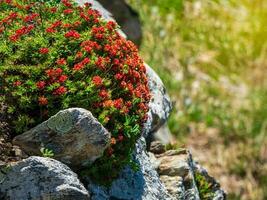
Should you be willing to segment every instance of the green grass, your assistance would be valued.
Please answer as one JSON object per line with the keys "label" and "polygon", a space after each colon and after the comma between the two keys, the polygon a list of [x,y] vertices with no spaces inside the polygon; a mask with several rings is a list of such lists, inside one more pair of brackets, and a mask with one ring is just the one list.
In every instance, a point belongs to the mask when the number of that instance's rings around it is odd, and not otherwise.
{"label": "green grass", "polygon": [[[158,0],[127,0],[139,12],[143,25],[144,38],[141,48],[141,53],[146,62],[156,70],[165,84],[175,104],[174,109],[169,121],[169,125],[173,134],[183,141],[192,130],[192,125],[197,132],[199,126],[218,128],[225,145],[237,141],[252,141],[253,145],[246,147],[258,150],[264,148],[267,132],[267,81],[265,77],[267,73],[267,0],[228,0],[188,0],[168,0],[164,1]],[[262,189],[262,196],[246,196],[245,199],[263,199],[267,196],[267,192]],[[250,163],[255,161],[260,165],[266,164],[266,160],[254,159]],[[236,162],[236,169],[240,168],[244,162],[243,158],[240,162]],[[254,177],[257,183],[256,187],[262,187],[262,181]],[[246,170],[242,169],[242,175],[247,174]],[[234,199],[242,195],[236,194]]]}
{"label": "green grass", "polygon": [[199,192],[199,196],[201,200],[212,200],[214,196],[214,192],[212,190],[212,185],[209,183],[207,181],[204,176],[199,173],[195,173],[195,179],[197,187]]}

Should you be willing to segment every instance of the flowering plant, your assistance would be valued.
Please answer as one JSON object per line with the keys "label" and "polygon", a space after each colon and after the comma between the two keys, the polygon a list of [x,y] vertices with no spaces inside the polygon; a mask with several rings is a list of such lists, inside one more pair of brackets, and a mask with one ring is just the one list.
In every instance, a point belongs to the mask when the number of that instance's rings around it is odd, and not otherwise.
{"label": "flowering plant", "polygon": [[15,134],[19,134],[45,120],[60,110],[70,107],[80,107],[90,110],[93,114],[112,134],[111,144],[102,157],[95,162],[93,166],[87,171],[91,177],[100,180],[105,177],[105,182],[117,176],[118,172],[126,164],[131,163],[131,155],[143,124],[147,117],[148,105],[150,98],[145,67],[134,44],[120,36],[117,30],[117,26],[113,21],[105,22],[97,10],[92,9],[88,2],[82,7],[69,0],[62,0],[61,4],[52,1],[44,2],[16,0],[0,0],[0,102],[8,105],[7,114],[10,118],[9,124]]}

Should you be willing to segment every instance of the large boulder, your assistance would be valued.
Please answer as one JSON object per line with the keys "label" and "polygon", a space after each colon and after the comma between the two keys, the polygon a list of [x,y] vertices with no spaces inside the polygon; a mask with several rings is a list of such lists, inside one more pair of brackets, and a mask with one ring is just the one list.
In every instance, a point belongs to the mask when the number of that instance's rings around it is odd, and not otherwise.
{"label": "large boulder", "polygon": [[29,157],[29,158],[5,167],[5,169],[2,168],[0,172],[0,199],[17,200],[25,200],[29,199],[40,200],[44,199],[49,200],[71,200],[75,199],[84,200],[89,200],[90,198],[89,194],[77,177],[77,175],[73,172],[65,165],[60,162],[53,159],[40,157]]}
{"label": "large boulder", "polygon": [[136,146],[136,151],[134,155],[134,159],[138,167],[138,171],[134,171],[130,166],[125,167],[125,169],[121,172],[119,177],[113,181],[112,185],[108,188],[107,188],[91,183],[88,185],[88,189],[91,195],[92,200],[105,200],[112,199],[135,200],[155,200],[162,199],[166,200],[171,199],[163,184],[161,182],[157,173],[150,160],[146,151],[146,146],[144,138],[140,138]]}
{"label": "large boulder", "polygon": [[13,141],[13,143],[21,147],[23,151],[30,155],[41,155],[40,149],[43,148],[52,150],[54,154],[54,158],[75,168],[79,168],[90,164],[103,154],[103,152],[109,144],[110,138],[110,134],[91,113],[90,111],[80,108],[70,108],[59,112],[44,122],[21,135],[16,136]]}

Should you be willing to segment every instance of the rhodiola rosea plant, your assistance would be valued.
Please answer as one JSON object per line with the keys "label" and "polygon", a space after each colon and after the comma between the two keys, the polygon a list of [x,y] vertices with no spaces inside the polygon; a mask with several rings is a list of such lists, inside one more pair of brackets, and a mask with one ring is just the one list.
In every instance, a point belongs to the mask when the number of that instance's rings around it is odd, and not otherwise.
{"label": "rhodiola rosea plant", "polygon": [[120,36],[117,31],[117,25],[111,21],[107,22],[102,19],[98,11],[92,9],[90,3],[80,7],[72,1],[64,0],[58,4],[53,1],[40,2],[28,0],[0,0],[0,101],[7,106],[6,119],[15,136],[45,120],[60,110],[71,107],[80,107],[90,110],[93,114],[112,134],[111,145],[105,152],[103,157],[99,159],[90,167],[86,171],[92,178],[103,183],[107,182],[116,176],[122,167],[131,163],[131,154],[141,131],[142,125],[147,118],[148,104],[150,98],[145,67],[134,44]]}

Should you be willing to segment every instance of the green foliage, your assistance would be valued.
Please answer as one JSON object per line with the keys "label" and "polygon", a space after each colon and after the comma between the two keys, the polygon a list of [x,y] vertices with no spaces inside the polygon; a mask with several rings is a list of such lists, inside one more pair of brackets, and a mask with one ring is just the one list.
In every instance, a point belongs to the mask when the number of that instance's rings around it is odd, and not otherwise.
{"label": "green foliage", "polygon": [[214,195],[213,191],[212,190],[212,185],[209,183],[207,181],[204,176],[197,172],[195,174],[195,178],[196,184],[198,188],[199,194],[201,200],[212,200]]}
{"label": "green foliage", "polygon": [[51,158],[55,156],[54,155],[53,151],[46,148],[41,148],[40,151],[41,152],[43,157],[47,157]]}
{"label": "green foliage", "polygon": [[[150,97],[145,67],[143,61],[138,55],[138,51],[134,44],[120,36],[117,31],[117,23],[110,21],[105,21],[97,11],[92,9],[90,3],[80,6],[72,1],[63,0],[59,3],[55,1],[31,1],[15,0],[13,1],[0,1],[0,102],[8,106],[4,116],[11,116],[5,120],[12,129],[13,136],[21,133],[31,128],[52,116],[60,110],[71,107],[79,107],[87,109],[111,132],[112,137],[110,146],[104,153],[103,157],[96,161],[92,167],[87,170],[92,179],[100,182],[103,178],[110,181],[117,176],[121,168],[132,163],[131,157],[136,141],[140,136],[143,123],[147,119],[148,104]],[[44,156],[52,156],[53,152],[43,149]]]}

